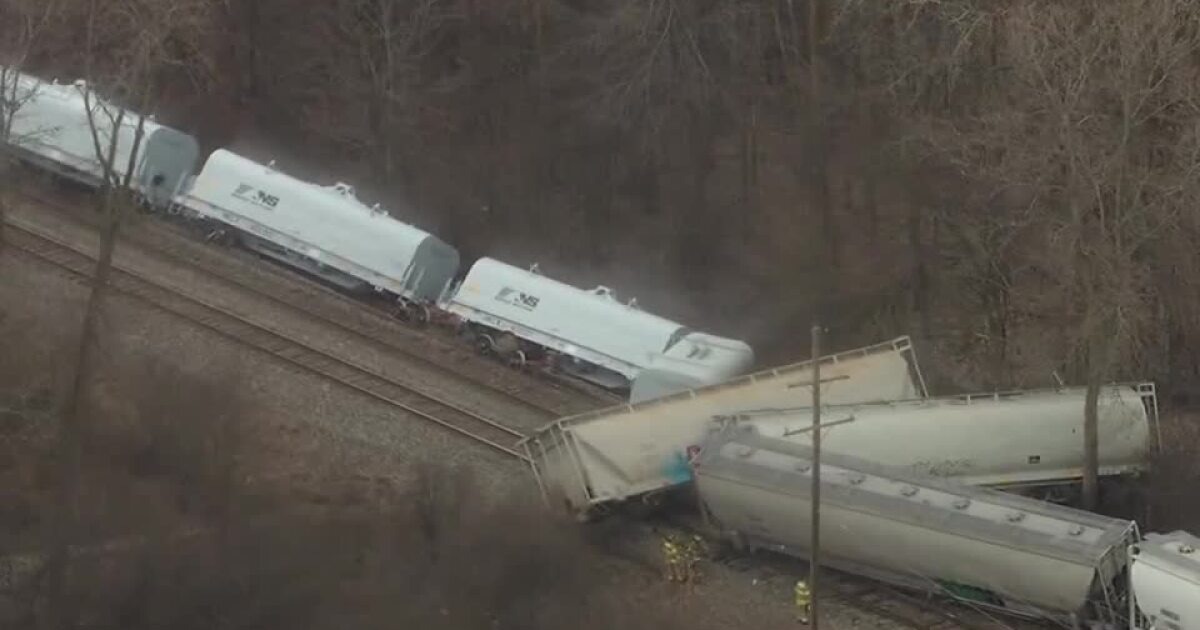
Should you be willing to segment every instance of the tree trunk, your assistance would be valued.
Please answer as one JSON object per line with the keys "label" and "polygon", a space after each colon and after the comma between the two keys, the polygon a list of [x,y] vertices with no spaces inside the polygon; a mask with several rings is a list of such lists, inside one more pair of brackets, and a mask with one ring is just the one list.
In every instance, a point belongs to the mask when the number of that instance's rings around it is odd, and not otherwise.
{"label": "tree trunk", "polygon": [[107,190],[101,193],[102,212],[107,219],[102,236],[99,253],[81,328],[72,383],[63,405],[57,440],[58,458],[60,468],[50,551],[46,567],[46,606],[42,627],[51,629],[72,627],[72,611],[67,600],[68,586],[69,551],[78,529],[78,501],[86,420],[85,400],[91,380],[100,318],[107,289],[120,221],[113,200],[114,193]]}
{"label": "tree trunk", "polygon": [[0,253],[3,253],[5,247],[6,237],[5,229],[11,182],[9,175],[10,166],[1,148],[0,150]]}
{"label": "tree trunk", "polygon": [[260,58],[259,60],[261,11],[259,0],[245,0],[241,6],[246,32],[244,47],[244,64],[243,73],[239,78],[240,97],[238,103],[243,103],[247,100],[253,101],[258,99],[262,90],[262,83],[260,73]]}
{"label": "tree trunk", "polygon": [[924,227],[920,208],[913,204],[910,208],[907,224],[909,244],[912,258],[912,264],[910,272],[911,297],[913,313],[918,316],[921,327],[920,333],[924,340],[928,341],[932,332],[931,327],[929,309],[929,276],[926,247],[923,241],[923,235]]}
{"label": "tree trunk", "polygon": [[[13,112],[9,111],[12,107],[4,102],[8,99],[14,99],[13,95],[8,94],[10,77],[0,70],[0,90],[4,90],[6,94],[0,94],[0,252],[3,252],[6,237],[5,230],[7,211],[11,189],[16,178],[13,173],[16,163],[16,157],[9,149]],[[15,87],[15,77],[11,79]]]}
{"label": "tree trunk", "polygon": [[1085,510],[1094,511],[1098,502],[1098,399],[1101,384],[1100,371],[1093,369],[1089,369],[1084,411],[1084,459],[1082,485],[1082,506]]}
{"label": "tree trunk", "polygon": [[[1084,414],[1084,464],[1082,489],[1084,509],[1095,510],[1099,502],[1098,474],[1099,460],[1098,401],[1100,389],[1116,359],[1118,330],[1115,322],[1106,317],[1100,325],[1096,326],[1089,341],[1087,351],[1087,387]],[[1103,304],[1095,308],[1104,309]]]}
{"label": "tree trunk", "polygon": [[[819,161],[810,164],[812,203],[820,217],[821,227],[825,249],[825,261],[830,270],[837,268],[839,260],[839,248],[837,228],[830,199],[830,174],[827,165],[831,151],[825,120],[823,92],[820,77],[821,56],[820,41],[823,35],[821,20],[822,12],[818,0],[809,0],[806,37],[808,48],[809,85],[811,100],[809,104],[810,126],[814,148],[811,154],[816,156]],[[829,295],[827,288],[822,287],[822,295]],[[822,277],[833,275],[826,273]]]}
{"label": "tree trunk", "polygon": [[747,243],[751,242],[753,219],[757,217],[756,190],[758,177],[757,164],[758,141],[757,116],[755,105],[751,103],[748,116],[742,127],[741,158],[740,162],[741,172],[741,198],[742,208],[739,228],[743,242]]}

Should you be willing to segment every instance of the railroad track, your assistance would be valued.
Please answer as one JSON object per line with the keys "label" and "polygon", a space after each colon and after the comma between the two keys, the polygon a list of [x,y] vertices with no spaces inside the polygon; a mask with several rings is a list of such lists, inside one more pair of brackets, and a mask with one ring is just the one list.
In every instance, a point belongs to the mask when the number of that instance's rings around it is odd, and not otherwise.
{"label": "railroad track", "polygon": [[[520,431],[435,395],[418,390],[352,361],[334,355],[252,321],[245,317],[199,298],[190,296],[129,269],[114,264],[110,287],[117,292],[136,298],[235,341],[363,394],[507,455],[525,461],[526,457],[514,447],[524,434]],[[95,258],[93,254],[10,217],[5,219],[6,245],[81,277],[91,279]]]}
{"label": "railroad track", "polygon": [[[222,273],[149,239],[136,238],[132,240],[140,248],[206,275],[214,276],[227,283],[288,308],[296,310],[325,325],[398,354],[419,365],[426,371],[450,380],[464,381],[472,387],[487,390],[511,401],[535,414],[546,416],[546,420],[578,413],[582,410],[547,405],[529,400],[524,392],[475,378],[468,378],[459,371],[431,358],[429,354],[443,355],[467,352],[433,335],[419,333],[400,323],[385,308],[369,302],[355,299],[269,260],[263,260],[276,275],[286,274],[286,287],[281,283],[254,282],[230,273]],[[624,403],[624,399],[566,377],[543,370],[538,374],[554,386],[567,388],[597,404],[606,406]],[[373,325],[390,333],[421,337],[419,341],[436,346],[433,353],[422,353],[386,337],[370,333],[362,323],[347,321],[343,313],[333,312],[329,307],[331,303],[370,320]],[[49,197],[31,185],[17,186],[17,193],[28,200],[66,215],[75,214],[61,201]],[[191,226],[167,219],[164,225],[153,225],[150,229],[170,240],[183,237],[199,248],[206,244],[171,230],[171,226],[178,226],[189,232],[194,232]]]}

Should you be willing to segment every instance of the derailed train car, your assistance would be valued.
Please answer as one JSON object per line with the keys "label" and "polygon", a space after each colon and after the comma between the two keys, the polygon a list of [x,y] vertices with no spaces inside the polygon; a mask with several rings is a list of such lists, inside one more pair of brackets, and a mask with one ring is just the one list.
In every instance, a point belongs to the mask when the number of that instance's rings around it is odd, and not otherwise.
{"label": "derailed train car", "polygon": [[[1137,539],[1136,524],[997,491],[902,471],[844,455],[821,453],[821,562],[831,567],[892,584],[953,597],[1017,614],[1064,619],[1094,619],[1111,623],[1125,619],[1123,596],[1128,546]],[[699,500],[717,527],[739,546],[807,557],[811,531],[812,452],[810,447],[786,440],[761,436],[752,425],[726,423],[710,436],[694,463]]]}
{"label": "derailed train car", "polygon": [[[691,479],[687,456],[700,444],[714,415],[737,413],[748,409],[811,406],[811,361],[807,361],[743,376],[720,384],[689,390],[640,404],[621,405],[564,418],[548,423],[523,441],[534,475],[548,500],[583,518],[631,500],[647,501]],[[926,397],[927,393],[910,340],[904,336],[888,342],[822,357],[823,400],[833,403],[849,403]]]}
{"label": "derailed train car", "polygon": [[[530,355],[553,354],[560,369],[610,389],[630,387],[632,403],[686,389],[721,382],[745,371],[753,361],[753,350],[743,342],[695,331],[681,324],[618,301],[611,290],[602,286],[587,291],[558,281],[531,270],[524,270],[490,258],[481,258],[472,267],[460,285],[446,300],[442,308],[465,321],[470,332],[490,351],[517,356],[520,363]],[[501,342],[501,336],[510,336],[506,349]]]}
{"label": "derailed train car", "polygon": [[353,291],[385,291],[399,298],[402,304],[426,309],[442,297],[459,269],[459,252],[433,235],[393,218],[377,206],[370,208],[357,199],[353,188],[341,182],[330,187],[309,183],[226,150],[216,150],[208,159],[203,169],[177,200],[178,205],[196,214],[237,229],[238,238],[245,246]]}
{"label": "derailed train car", "polygon": [[16,74],[15,83],[6,86],[10,92],[7,96],[13,107],[9,140],[17,155],[25,161],[90,186],[99,185],[105,174],[104,162],[111,156],[111,171],[120,183],[129,172],[130,187],[154,207],[165,208],[171,204],[174,194],[191,174],[199,157],[197,141],[189,135],[158,123],[149,117],[139,123],[140,114],[120,107],[107,100],[84,81],[63,84],[48,82],[27,74]]}
{"label": "derailed train car", "polygon": [[[1009,488],[1057,485],[1081,480],[1084,457],[1081,434],[1086,388],[1059,388],[850,405],[832,405],[822,408],[822,449],[937,476],[952,477],[963,483]],[[1157,400],[1153,383],[1113,384],[1102,388],[1098,399],[1099,475],[1106,476],[1136,473],[1147,465],[1150,453],[1158,444]],[[753,423],[763,435],[791,440],[803,444],[811,444],[811,409],[751,411],[734,415],[739,421]]]}
{"label": "derailed train car", "polygon": [[1166,534],[1151,533],[1130,548],[1130,591],[1133,595],[1130,628],[1141,630],[1200,630],[1200,538],[1183,531],[1177,531]]}

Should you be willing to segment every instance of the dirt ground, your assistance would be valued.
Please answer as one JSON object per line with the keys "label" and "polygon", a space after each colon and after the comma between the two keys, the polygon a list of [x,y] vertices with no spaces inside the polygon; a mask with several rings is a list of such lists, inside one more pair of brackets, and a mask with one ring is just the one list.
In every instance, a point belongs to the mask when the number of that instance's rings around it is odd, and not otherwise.
{"label": "dirt ground", "polygon": [[[378,496],[403,497],[413,490],[415,464],[431,461],[469,474],[480,497],[533,507],[531,478],[520,465],[415,419],[399,417],[383,405],[257,354],[145,305],[115,296],[105,308],[102,351],[111,370],[97,386],[97,406],[107,418],[135,417],[139,379],[161,379],[164,371],[179,375],[160,387],[169,389],[232,374],[238,399],[238,416],[245,438],[236,473],[277,502],[338,510],[373,505]],[[684,623],[693,628],[788,627],[793,626],[789,579],[713,567],[706,583],[689,590],[662,581],[657,564],[656,541],[648,531],[633,530],[627,543],[641,550],[635,559],[588,554],[589,610],[604,610],[625,625],[653,619]],[[44,397],[60,385],[51,376],[71,347],[85,292],[78,282],[15,251],[0,254],[0,331],[9,350],[0,367],[6,391],[28,391]],[[889,624],[832,600],[825,608],[826,627],[887,628]],[[167,493],[163,483],[141,485],[139,491],[111,491],[110,505],[136,505]],[[6,433],[10,454],[21,450],[16,440],[45,440],[53,433],[47,413],[35,430]],[[37,521],[11,510],[5,523],[25,522],[25,535],[6,539],[8,543],[21,548],[38,541]],[[141,519],[129,511],[100,530],[117,535],[124,529],[140,530]],[[204,406],[222,394],[212,393],[206,401],[179,395],[200,412],[191,418],[206,418]],[[128,459],[138,452],[113,447],[110,458]],[[153,520],[177,525],[186,519],[158,514]],[[10,465],[4,474],[38,476]],[[43,506],[34,500],[26,512],[35,513]]]}

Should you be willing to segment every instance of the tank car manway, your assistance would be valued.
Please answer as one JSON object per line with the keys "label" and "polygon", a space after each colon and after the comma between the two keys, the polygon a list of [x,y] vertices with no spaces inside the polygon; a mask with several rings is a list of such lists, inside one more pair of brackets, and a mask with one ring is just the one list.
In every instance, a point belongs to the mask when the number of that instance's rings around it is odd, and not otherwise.
{"label": "tank car manway", "polygon": [[[431,394],[418,391],[365,367],[327,353],[305,343],[264,327],[242,316],[149,279],[115,264],[110,285],[115,291],[134,297],[226,337],[421,418],[512,457],[525,460],[525,456],[515,449],[515,443],[524,436],[520,431]],[[6,217],[6,244],[78,276],[90,279],[94,263],[94,255],[12,219]]]}
{"label": "tank car manway", "polygon": [[[149,239],[133,239],[137,247],[203,274],[217,277],[223,282],[289,309],[295,310],[326,326],[397,353],[417,363],[424,369],[452,381],[461,381],[472,388],[488,390],[538,415],[549,419],[567,414],[567,410],[530,400],[520,392],[465,375],[397,342],[370,332],[363,324],[349,322],[327,307],[330,302],[371,319],[373,324],[389,331],[395,331],[398,322],[373,305],[352,299],[299,274],[286,273],[286,278],[296,289],[240,278],[234,273],[219,272]],[[44,193],[18,186],[18,194],[32,202],[67,215],[70,211],[63,202],[49,198]],[[152,229],[156,232],[184,238],[168,230],[167,226],[154,225]],[[452,351],[449,345],[425,335],[425,338],[435,342],[439,350]],[[601,403],[608,400],[579,388],[575,388]],[[404,334],[413,335],[418,333],[405,329]]]}

